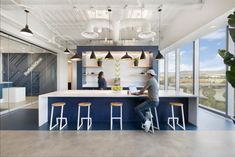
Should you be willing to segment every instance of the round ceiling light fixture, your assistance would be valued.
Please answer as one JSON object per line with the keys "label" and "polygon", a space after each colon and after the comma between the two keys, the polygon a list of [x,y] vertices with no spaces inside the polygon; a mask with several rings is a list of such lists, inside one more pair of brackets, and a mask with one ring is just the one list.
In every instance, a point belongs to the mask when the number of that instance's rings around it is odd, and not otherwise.
{"label": "round ceiling light fixture", "polygon": [[152,38],[157,34],[154,32],[150,31],[148,32],[140,32],[138,35],[138,37],[142,39],[147,39]]}
{"label": "round ceiling light fixture", "polygon": [[99,35],[97,35],[99,34],[93,31],[85,31],[81,33],[82,36],[89,39],[93,39],[98,38]]}

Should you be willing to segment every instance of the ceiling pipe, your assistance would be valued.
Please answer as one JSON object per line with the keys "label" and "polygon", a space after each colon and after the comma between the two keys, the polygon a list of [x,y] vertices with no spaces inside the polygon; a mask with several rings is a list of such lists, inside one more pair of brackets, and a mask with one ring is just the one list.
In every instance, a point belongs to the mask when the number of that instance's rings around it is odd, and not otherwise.
{"label": "ceiling pipe", "polygon": [[[105,19],[91,19],[87,24],[87,29],[81,33],[82,36],[89,39],[93,39],[98,38],[99,35],[96,31],[95,33],[95,28],[109,28],[109,21]],[[112,29],[112,23],[110,26],[110,29]]]}

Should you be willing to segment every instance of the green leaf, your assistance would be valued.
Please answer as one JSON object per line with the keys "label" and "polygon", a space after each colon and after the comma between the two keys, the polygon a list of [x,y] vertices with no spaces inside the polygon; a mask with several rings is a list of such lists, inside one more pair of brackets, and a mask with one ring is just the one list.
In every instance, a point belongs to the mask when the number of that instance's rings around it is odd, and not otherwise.
{"label": "green leaf", "polygon": [[234,27],[235,27],[235,19],[229,19],[228,22],[229,26]]}
{"label": "green leaf", "polygon": [[235,65],[235,58],[233,54],[232,54],[226,50],[218,50],[218,54],[224,59],[224,63],[229,66],[231,66]]}
{"label": "green leaf", "polygon": [[224,58],[227,51],[223,49],[219,49],[218,52],[221,57]]}
{"label": "green leaf", "polygon": [[235,73],[231,71],[226,71],[226,75],[227,81],[231,84],[234,89],[235,87]]}

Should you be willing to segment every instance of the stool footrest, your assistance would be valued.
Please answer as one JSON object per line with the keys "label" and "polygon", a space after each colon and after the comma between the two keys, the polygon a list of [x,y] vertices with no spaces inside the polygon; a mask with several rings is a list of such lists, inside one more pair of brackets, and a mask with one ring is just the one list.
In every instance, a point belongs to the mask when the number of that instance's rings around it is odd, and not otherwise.
{"label": "stool footrest", "polygon": [[[67,118],[65,117],[57,117],[56,120],[56,124],[55,125],[50,127],[50,130],[53,130],[58,124],[59,126],[59,121],[60,119],[65,120],[65,124],[59,129],[62,130],[67,124]],[[51,123],[52,123],[52,122],[51,121]]]}

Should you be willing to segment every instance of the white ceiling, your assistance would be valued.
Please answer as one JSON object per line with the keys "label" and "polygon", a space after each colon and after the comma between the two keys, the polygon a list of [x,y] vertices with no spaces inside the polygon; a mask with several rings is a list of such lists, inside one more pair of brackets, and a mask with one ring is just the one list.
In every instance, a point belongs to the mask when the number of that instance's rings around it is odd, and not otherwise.
{"label": "white ceiling", "polygon": [[[29,20],[29,24],[32,31],[34,32],[35,36],[57,46],[57,48],[63,49],[66,45],[65,42],[68,41],[69,48],[75,49],[77,45],[97,44],[95,45],[104,44],[108,44],[104,39],[109,36],[112,40],[112,33],[108,33],[108,29],[103,29],[98,38],[92,40],[84,38],[80,33],[87,28],[87,24],[90,20],[95,18],[108,19],[107,7],[112,8],[111,20],[114,19],[121,14],[122,19],[130,19],[143,18],[149,21],[152,27],[152,31],[156,32],[156,36],[154,37],[154,41],[151,39],[144,40],[138,38],[138,27],[129,27],[120,31],[120,44],[124,44],[123,39],[128,40],[124,43],[132,44],[158,44],[158,6],[163,6],[161,28],[163,33],[173,29],[172,23],[176,23],[179,16],[190,14],[192,12],[199,12],[204,9],[207,1],[213,1],[211,0],[1,0],[1,16],[18,24],[17,30],[18,29],[25,25],[25,14],[23,10],[26,8],[30,11]],[[165,40],[164,34],[161,34],[161,39]],[[184,32],[178,36],[181,37]],[[174,41],[169,40],[172,44]],[[234,1],[232,0],[224,0],[227,1]],[[205,17],[201,16],[202,20]],[[95,31],[98,31],[96,27]],[[179,31],[177,35],[182,31]],[[184,23],[181,28],[185,25]],[[135,40],[131,39],[135,38]]]}
{"label": "white ceiling", "polygon": [[[39,21],[45,25],[54,34],[49,41],[55,41],[65,46],[65,41],[69,41],[69,45],[81,45],[90,43],[91,41],[81,36],[81,32],[85,30],[88,22],[91,19],[97,18],[108,19],[107,7],[111,7],[113,11],[111,18],[116,16],[116,12],[123,12],[122,19],[133,18],[143,18],[149,20],[152,26],[152,31],[158,32],[158,14],[157,9],[161,4],[163,9],[162,16],[162,27],[163,29],[178,17],[176,16],[181,12],[186,12],[193,9],[200,9],[203,4],[200,0],[131,0],[1,0],[1,8],[8,13],[14,14],[16,18],[21,20],[23,24],[25,19],[23,10],[26,8],[30,11],[29,20],[29,24],[33,24],[33,20]],[[158,35],[155,36],[154,42],[150,39],[144,41],[138,38],[137,28],[133,27],[129,27],[121,31],[120,34],[121,39],[132,40],[134,37],[136,43],[155,43],[156,45]],[[113,38],[107,29],[103,29],[98,38],[92,41],[93,44],[104,44],[105,37]],[[31,27],[32,31],[36,31],[37,27]]]}

